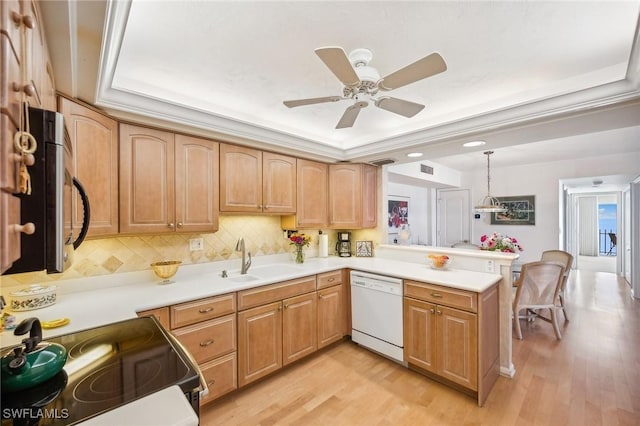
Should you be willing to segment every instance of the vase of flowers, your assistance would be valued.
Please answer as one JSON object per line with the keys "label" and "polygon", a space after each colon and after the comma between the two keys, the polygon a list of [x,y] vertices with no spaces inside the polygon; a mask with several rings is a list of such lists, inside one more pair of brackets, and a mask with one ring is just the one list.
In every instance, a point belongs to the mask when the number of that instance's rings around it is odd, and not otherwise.
{"label": "vase of flowers", "polygon": [[311,240],[310,236],[303,234],[293,234],[289,237],[290,245],[293,245],[295,249],[295,263],[304,263],[305,256],[303,248],[309,246]]}
{"label": "vase of flowers", "polygon": [[523,251],[523,247],[519,243],[516,238],[508,236],[495,232],[489,235],[482,235],[480,239],[480,249],[490,251],[497,251],[514,253],[517,251]]}

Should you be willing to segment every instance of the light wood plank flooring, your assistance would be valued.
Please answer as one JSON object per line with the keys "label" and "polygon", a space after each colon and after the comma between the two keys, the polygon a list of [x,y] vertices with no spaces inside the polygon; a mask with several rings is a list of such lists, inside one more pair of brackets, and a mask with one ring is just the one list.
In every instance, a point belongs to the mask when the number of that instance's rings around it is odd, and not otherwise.
{"label": "light wood plank flooring", "polygon": [[500,377],[483,408],[477,407],[475,400],[419,375],[350,342],[343,342],[281,371],[273,376],[201,408],[201,425],[528,425],[640,425],[640,301],[633,299],[625,282],[609,272],[572,271],[567,296],[570,322],[562,323],[563,340],[555,340],[551,325],[545,322],[522,323],[524,341],[514,340],[514,362],[517,372],[513,379]]}

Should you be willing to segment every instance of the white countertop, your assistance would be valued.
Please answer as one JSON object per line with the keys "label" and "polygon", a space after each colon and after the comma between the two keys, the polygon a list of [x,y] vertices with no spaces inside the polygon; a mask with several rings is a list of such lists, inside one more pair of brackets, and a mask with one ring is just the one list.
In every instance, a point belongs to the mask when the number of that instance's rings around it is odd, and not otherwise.
{"label": "white countertop", "polygon": [[[77,280],[77,283],[58,287],[57,303],[44,309],[13,313],[19,322],[26,318],[35,316],[44,321],[67,317],[72,321],[66,326],[43,331],[43,340],[53,337],[136,317],[137,312],[218,295],[342,268],[348,268],[406,279],[428,282],[466,290],[481,292],[500,280],[502,275],[454,269],[433,270],[426,264],[414,263],[375,257],[369,258],[349,257],[308,258],[303,265],[295,264],[288,256],[262,256],[254,259],[254,263],[247,275],[273,264],[282,268],[270,268],[267,278],[261,278],[246,282],[236,282],[232,280],[240,274],[232,269],[229,278],[221,278],[221,271],[228,265],[239,266],[239,261],[216,262],[203,264],[183,265],[172,279],[172,284],[159,284],[159,280],[149,271],[113,275]],[[19,343],[26,336],[14,336],[12,331],[0,332],[0,348]]]}

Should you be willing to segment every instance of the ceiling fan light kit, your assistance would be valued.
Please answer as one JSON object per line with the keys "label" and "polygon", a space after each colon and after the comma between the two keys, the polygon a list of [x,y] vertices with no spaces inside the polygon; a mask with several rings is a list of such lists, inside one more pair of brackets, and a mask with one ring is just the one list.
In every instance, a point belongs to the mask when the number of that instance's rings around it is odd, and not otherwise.
{"label": "ceiling fan light kit", "polygon": [[474,212],[479,213],[502,213],[507,211],[508,209],[504,207],[500,204],[499,200],[494,197],[490,196],[490,155],[493,154],[493,151],[485,151],[484,153],[487,157],[487,195],[481,199],[479,203],[474,208]]}
{"label": "ceiling fan light kit", "polygon": [[445,71],[447,67],[442,57],[437,53],[433,53],[413,63],[382,78],[376,69],[368,65],[373,56],[371,50],[364,48],[355,49],[347,56],[344,50],[340,47],[321,47],[314,51],[329,69],[343,84],[343,97],[335,96],[283,101],[284,105],[290,108],[328,102],[335,102],[339,100],[352,100],[356,102],[347,108],[335,129],[352,127],[361,109],[369,105],[370,100],[378,108],[409,118],[413,117],[424,109],[424,105],[396,98],[386,96],[378,98],[375,97],[380,90],[387,91],[407,85]]}

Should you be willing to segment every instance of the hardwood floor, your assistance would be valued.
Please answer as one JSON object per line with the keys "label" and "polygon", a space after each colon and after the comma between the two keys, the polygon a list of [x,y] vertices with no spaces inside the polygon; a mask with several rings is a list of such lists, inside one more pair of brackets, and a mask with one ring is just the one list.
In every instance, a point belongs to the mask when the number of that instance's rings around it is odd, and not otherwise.
{"label": "hardwood floor", "polygon": [[478,408],[474,399],[430,380],[350,342],[343,342],[293,365],[270,377],[201,408],[201,425],[212,425],[491,425],[640,425],[640,301],[632,298],[627,284],[613,274],[588,271],[572,271],[567,289],[568,323],[561,319],[562,341],[556,341],[551,325],[545,322],[522,323],[523,341],[514,339],[513,350],[516,375],[513,379],[500,377],[483,408]]}

